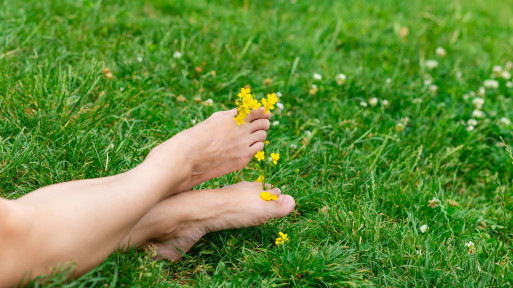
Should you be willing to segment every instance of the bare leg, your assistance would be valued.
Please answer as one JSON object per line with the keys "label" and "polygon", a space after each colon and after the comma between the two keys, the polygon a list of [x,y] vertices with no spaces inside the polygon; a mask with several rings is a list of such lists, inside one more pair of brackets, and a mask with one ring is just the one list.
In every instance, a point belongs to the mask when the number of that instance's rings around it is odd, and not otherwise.
{"label": "bare leg", "polygon": [[75,261],[77,274],[82,274],[97,265],[113,251],[136,223],[155,205],[164,198],[190,188],[203,181],[243,168],[258,150],[262,149],[266,136],[265,130],[269,128],[268,117],[261,110],[252,112],[248,125],[237,126],[233,119],[235,110],[214,113],[210,118],[194,127],[184,131],[152,150],[144,162],[134,169],[122,174],[101,179],[93,179],[57,184],[42,188],[13,201],[1,200],[0,205],[0,279],[0,286],[16,285],[23,277],[31,279],[38,275],[50,273],[52,268],[58,265],[69,265],[70,261]]}
{"label": "bare leg", "polygon": [[262,183],[241,182],[221,189],[192,191],[175,195],[160,202],[146,214],[121,242],[121,246],[126,248],[128,244],[138,246],[144,246],[151,243],[157,245],[159,256],[174,260],[179,260],[182,256],[176,248],[185,253],[202,237],[209,232],[260,225],[271,219],[284,217],[290,213],[294,207],[294,199],[287,195],[281,195],[280,190],[276,188],[268,191],[274,194],[280,195],[277,201],[263,201],[259,196],[262,191]]}

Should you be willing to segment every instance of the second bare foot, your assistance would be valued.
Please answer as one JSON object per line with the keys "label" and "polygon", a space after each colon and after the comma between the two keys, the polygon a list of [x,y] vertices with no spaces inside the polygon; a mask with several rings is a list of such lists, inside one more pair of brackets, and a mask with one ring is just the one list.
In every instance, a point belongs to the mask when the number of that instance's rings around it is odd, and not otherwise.
{"label": "second bare foot", "polygon": [[135,245],[140,246],[155,244],[158,249],[158,256],[178,261],[183,255],[178,251],[185,253],[202,237],[209,232],[260,225],[273,218],[281,218],[287,216],[293,209],[295,205],[294,199],[288,195],[282,195],[277,187],[268,191],[279,196],[277,201],[263,201],[259,196],[262,191],[262,183],[241,182],[221,189],[192,191],[175,195],[162,201],[146,214],[124,239],[121,246]]}

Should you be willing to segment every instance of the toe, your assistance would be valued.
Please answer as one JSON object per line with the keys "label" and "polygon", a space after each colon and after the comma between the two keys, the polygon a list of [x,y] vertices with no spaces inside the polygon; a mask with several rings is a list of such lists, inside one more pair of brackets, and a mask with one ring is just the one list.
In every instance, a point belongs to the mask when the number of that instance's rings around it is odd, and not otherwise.
{"label": "toe", "polygon": [[[274,201],[268,201],[269,205],[270,212],[271,218],[281,218],[285,217],[291,213],[295,206],[295,201],[293,197],[289,195],[278,195],[278,200]],[[278,193],[274,193],[272,194],[276,194]],[[274,190],[273,188],[271,191]]]}
{"label": "toe", "polygon": [[270,116],[270,112],[266,113],[264,108],[261,107],[256,110],[252,110],[248,116],[247,115],[246,121],[250,123],[256,120],[261,119],[269,119],[271,115]]}
{"label": "toe", "polygon": [[263,130],[265,131],[269,129],[270,125],[270,121],[267,119],[258,119],[252,122],[247,126],[250,132],[251,133],[252,133],[259,130]]}
{"label": "toe", "polygon": [[251,134],[251,135],[249,138],[250,142],[250,146],[258,142],[263,142],[265,141],[267,136],[267,132],[263,130],[259,130],[255,132]]}
{"label": "toe", "polygon": [[233,117],[237,116],[237,108],[236,108],[229,110],[225,111],[227,115],[231,116],[229,117]]}
{"label": "toe", "polygon": [[251,158],[252,156],[253,158],[258,151],[262,151],[264,149],[264,145],[263,141],[261,142],[257,142],[251,145],[250,148],[249,153],[251,154]]}

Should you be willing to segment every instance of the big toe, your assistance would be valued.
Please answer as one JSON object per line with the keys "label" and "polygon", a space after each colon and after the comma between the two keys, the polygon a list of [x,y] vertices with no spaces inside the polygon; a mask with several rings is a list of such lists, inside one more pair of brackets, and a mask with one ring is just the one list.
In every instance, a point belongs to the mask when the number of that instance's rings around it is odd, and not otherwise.
{"label": "big toe", "polygon": [[279,195],[277,200],[273,201],[269,201],[271,205],[270,205],[269,209],[270,209],[271,218],[281,218],[285,217],[291,213],[295,206],[295,201],[293,197],[289,195]]}
{"label": "big toe", "polygon": [[269,119],[271,116],[270,112],[266,113],[264,108],[261,107],[256,110],[252,110],[245,120],[249,123],[250,123],[256,120],[261,119]]}

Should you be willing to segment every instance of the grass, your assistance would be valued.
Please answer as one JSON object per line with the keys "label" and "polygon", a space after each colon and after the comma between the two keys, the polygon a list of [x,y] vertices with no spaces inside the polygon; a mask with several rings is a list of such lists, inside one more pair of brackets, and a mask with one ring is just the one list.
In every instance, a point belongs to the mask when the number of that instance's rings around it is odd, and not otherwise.
{"label": "grass", "polygon": [[[501,136],[507,144],[513,142],[512,126],[499,124],[502,117],[513,119],[512,92],[501,79],[499,89],[486,89],[484,116],[470,133],[461,122],[472,118],[473,103],[463,95],[476,91],[490,77],[492,66],[513,60],[512,7],[507,1],[249,1],[91,1],[6,1],[1,3],[0,98],[0,196],[13,200],[39,187],[57,182],[113,175],[138,165],[152,147],[217,110],[232,108],[237,90],[249,84],[258,95],[273,91],[281,91],[284,110],[272,117],[280,123],[270,129],[270,140],[283,159],[276,174],[276,184],[298,201],[295,211],[288,217],[259,227],[208,234],[180,262],[154,261],[145,252],[114,253],[99,267],[76,280],[64,281],[62,272],[47,283],[47,287],[126,287],[209,286],[236,287],[256,286],[335,287],[367,286],[386,287],[508,287],[512,286],[512,161],[505,149],[497,146]],[[198,188],[219,187],[242,180],[256,180],[253,163],[246,170],[201,184]],[[292,242],[278,248],[272,244],[279,230],[288,233]],[[363,108],[359,103],[375,96],[380,100],[378,106]],[[429,71],[423,64],[426,59],[437,59],[439,67]],[[348,75],[346,85],[336,85],[335,77],[339,72]],[[429,74],[439,91],[431,93],[425,81]],[[445,57],[437,58],[434,50],[440,46],[448,50]],[[101,72],[104,67],[110,68],[116,78],[109,80]],[[466,242],[474,241],[476,252],[470,255]],[[434,209],[427,204],[435,196],[441,201]],[[401,27],[408,27],[409,35],[400,38]],[[319,87],[315,95],[308,93],[313,83]],[[213,107],[200,104],[205,99],[213,99]],[[402,121],[406,124],[400,133],[394,127]],[[322,81],[313,80],[312,73],[321,73]],[[430,229],[424,234],[418,229],[426,223]],[[175,51],[181,51],[182,58],[173,58]],[[449,200],[459,203],[454,208]]]}

